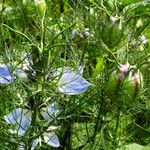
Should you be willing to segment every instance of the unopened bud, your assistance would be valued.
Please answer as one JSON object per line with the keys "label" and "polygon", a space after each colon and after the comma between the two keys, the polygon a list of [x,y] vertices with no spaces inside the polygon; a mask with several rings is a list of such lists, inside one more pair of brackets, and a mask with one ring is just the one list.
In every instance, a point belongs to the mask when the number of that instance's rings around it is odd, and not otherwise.
{"label": "unopened bud", "polygon": [[38,9],[41,15],[42,14],[43,15],[46,11],[46,4],[45,0],[34,0],[35,4]]}
{"label": "unopened bud", "polygon": [[113,100],[121,100],[129,103],[133,102],[133,100],[137,99],[141,91],[141,89],[143,85],[143,80],[142,73],[133,66],[132,66],[127,63],[128,64],[120,65],[118,71],[117,69],[113,69],[112,73],[110,74],[109,78],[105,91],[108,97]]}

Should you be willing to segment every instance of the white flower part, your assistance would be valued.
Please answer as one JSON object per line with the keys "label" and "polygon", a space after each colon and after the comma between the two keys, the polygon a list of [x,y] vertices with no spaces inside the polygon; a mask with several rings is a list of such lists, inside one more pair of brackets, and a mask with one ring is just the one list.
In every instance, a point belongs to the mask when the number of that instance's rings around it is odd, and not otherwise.
{"label": "white flower part", "polygon": [[83,72],[85,65],[81,65],[83,66],[80,66],[78,70],[78,74],[83,75]]}
{"label": "white flower part", "polygon": [[112,17],[110,18],[113,23],[114,23],[119,19],[116,17],[110,16]]}
{"label": "white flower part", "polygon": [[120,64],[119,68],[121,72],[127,72],[130,67],[130,64],[128,63],[124,64]]}
{"label": "white flower part", "polygon": [[0,13],[2,11],[3,5],[4,4],[0,3]]}
{"label": "white flower part", "polygon": [[51,131],[56,130],[61,128],[61,126],[49,126],[47,130],[47,131]]}
{"label": "white flower part", "polygon": [[78,30],[76,29],[77,30],[73,30],[70,34],[70,38],[73,39],[74,39],[75,35],[77,34]]}
{"label": "white flower part", "polygon": [[18,150],[25,150],[25,145],[22,141],[19,145],[19,146]]}
{"label": "white flower part", "polygon": [[39,142],[39,138],[35,138],[37,139],[34,139],[31,147],[31,150],[34,150],[37,146]]}
{"label": "white flower part", "polygon": [[90,14],[93,15],[94,13],[94,9],[90,7]]}
{"label": "white flower part", "polygon": [[41,114],[45,120],[50,121],[54,120],[60,112],[60,110],[58,108],[58,104],[55,102],[53,102],[53,103],[45,108],[42,109]]}
{"label": "white flower part", "polygon": [[25,74],[25,70],[24,72],[21,68],[17,68],[16,70],[16,74],[18,78],[22,81],[27,81],[28,80],[28,76],[26,72]]}
{"label": "white flower part", "polygon": [[28,55],[28,53],[24,51],[23,53],[22,51],[22,58],[20,59],[24,60],[23,63],[22,63],[20,68],[22,68],[24,70],[30,70],[33,64],[32,60],[32,56],[30,52]]}
{"label": "white flower part", "polygon": [[45,3],[45,0],[34,0],[35,4],[37,5],[41,5]]}
{"label": "white flower part", "polygon": [[87,81],[81,76],[83,72],[83,67],[79,67],[79,71],[75,71],[71,68],[60,68],[59,71],[61,70],[63,71],[59,73],[61,77],[60,78],[58,82],[58,89],[61,93],[69,95],[75,95],[80,94],[86,91],[86,89],[92,84]]}
{"label": "white flower part", "polygon": [[143,35],[141,36],[140,37],[140,41],[144,44],[146,44],[148,42],[147,38]]}
{"label": "white flower part", "polygon": [[83,32],[85,36],[89,36],[90,35],[89,30],[89,28],[85,28],[82,32]]}
{"label": "white flower part", "polygon": [[8,6],[4,11],[3,14],[6,15],[10,14],[12,11],[12,7]]}
{"label": "white flower part", "polygon": [[31,112],[25,109],[17,108],[19,109],[16,109],[7,115],[4,116],[5,121],[10,124],[16,124],[16,130],[14,132],[18,134],[19,136],[23,136],[30,125],[31,123]]}
{"label": "white flower part", "polygon": [[43,135],[45,143],[46,143],[51,146],[56,148],[60,146],[59,140],[56,134],[49,132],[51,133],[44,133]]}
{"label": "white flower part", "polygon": [[7,67],[6,65],[0,64],[0,84],[10,84],[13,78],[12,79],[12,74],[11,73]]}

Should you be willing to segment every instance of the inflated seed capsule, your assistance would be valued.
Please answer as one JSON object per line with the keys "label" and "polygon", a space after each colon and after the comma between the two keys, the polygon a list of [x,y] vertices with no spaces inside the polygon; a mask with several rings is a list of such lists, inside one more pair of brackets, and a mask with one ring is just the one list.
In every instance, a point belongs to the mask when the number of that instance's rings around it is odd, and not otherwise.
{"label": "inflated seed capsule", "polygon": [[110,17],[110,18],[103,27],[102,32],[102,38],[103,42],[107,45],[108,48],[113,49],[118,46],[121,42],[124,35],[123,27],[122,22],[122,20],[115,17]]}
{"label": "inflated seed capsule", "polygon": [[118,69],[113,69],[109,77],[108,82],[105,89],[105,92],[109,99],[114,100],[118,101],[119,100],[124,101],[129,103],[134,102],[135,99],[137,99],[141,91],[141,89],[143,85],[143,78],[142,74],[135,66],[131,66],[131,65],[127,63],[127,64],[122,65],[121,63]]}

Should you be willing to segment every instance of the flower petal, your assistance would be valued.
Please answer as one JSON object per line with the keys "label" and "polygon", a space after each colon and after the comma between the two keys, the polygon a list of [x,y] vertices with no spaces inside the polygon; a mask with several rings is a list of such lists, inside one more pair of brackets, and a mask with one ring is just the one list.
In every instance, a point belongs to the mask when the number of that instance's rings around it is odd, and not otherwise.
{"label": "flower petal", "polygon": [[16,124],[16,131],[13,132],[16,133],[20,136],[23,136],[29,126],[30,126],[31,122],[31,112],[25,109],[17,108],[19,109],[16,109],[7,115],[4,116],[5,121],[8,123],[12,124]]}
{"label": "flower petal", "polygon": [[47,130],[48,131],[53,131],[61,128],[61,126],[49,126]]}
{"label": "flower petal", "polygon": [[57,117],[57,116],[60,112],[60,110],[58,108],[58,104],[55,102],[53,102],[53,103],[45,108],[42,109],[41,114],[45,120],[51,121]]}
{"label": "flower petal", "polygon": [[0,84],[10,84],[12,80],[12,74],[11,73],[6,66],[7,65],[0,64]]}
{"label": "flower petal", "polygon": [[19,142],[19,146],[18,150],[25,150],[25,145],[22,141],[20,144]]}
{"label": "flower petal", "polygon": [[22,110],[23,109],[19,108],[12,111],[12,112],[4,116],[5,121],[8,123],[12,124],[16,123],[19,117],[21,116]]}
{"label": "flower petal", "polygon": [[56,148],[60,146],[59,140],[56,134],[50,133],[44,133],[43,135],[45,143],[46,143],[51,146],[53,147],[57,147]]}
{"label": "flower petal", "polygon": [[18,122],[17,129],[18,131],[18,135],[23,136],[30,125],[31,123],[31,119],[30,119],[23,115],[22,117]]}
{"label": "flower petal", "polygon": [[37,137],[35,140],[34,138],[31,148],[31,150],[34,150],[38,144],[39,143],[39,139]]}
{"label": "flower petal", "polygon": [[28,76],[26,72],[25,74],[25,70],[24,72],[21,68],[17,68],[16,70],[16,74],[21,81],[27,81],[28,80]]}
{"label": "flower petal", "polygon": [[86,91],[86,90],[91,84],[82,77],[81,75],[71,72],[72,73],[64,73],[61,77],[58,84],[59,86],[58,88],[61,93],[69,95],[73,95],[80,94]]}

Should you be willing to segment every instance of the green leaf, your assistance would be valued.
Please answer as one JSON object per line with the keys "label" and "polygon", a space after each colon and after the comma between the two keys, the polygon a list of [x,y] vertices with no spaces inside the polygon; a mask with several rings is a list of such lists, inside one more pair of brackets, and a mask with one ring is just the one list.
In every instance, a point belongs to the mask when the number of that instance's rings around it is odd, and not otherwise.
{"label": "green leaf", "polygon": [[150,150],[150,146],[145,146],[140,150]]}
{"label": "green leaf", "polygon": [[126,145],[116,149],[117,150],[143,150],[143,147],[145,146],[142,146],[136,143],[131,143],[133,144]]}
{"label": "green leaf", "polygon": [[123,5],[127,5],[138,2],[142,2],[144,0],[123,0],[122,4],[123,2]]}

